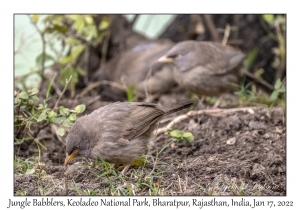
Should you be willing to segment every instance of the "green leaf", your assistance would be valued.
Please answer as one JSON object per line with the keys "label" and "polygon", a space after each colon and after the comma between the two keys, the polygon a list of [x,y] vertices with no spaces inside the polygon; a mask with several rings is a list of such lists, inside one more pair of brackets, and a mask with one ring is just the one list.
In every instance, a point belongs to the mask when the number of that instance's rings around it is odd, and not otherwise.
{"label": "green leaf", "polygon": [[32,107],[31,112],[34,116],[37,112],[34,107]]}
{"label": "green leaf", "polygon": [[74,113],[72,113],[69,117],[70,120],[74,122],[75,120],[76,122],[76,114]]}
{"label": "green leaf", "polygon": [[14,103],[15,104],[20,104],[21,103],[21,99],[17,98],[15,98]]}
{"label": "green leaf", "polygon": [[29,96],[27,92],[22,91],[19,96],[21,99],[26,100],[30,97]]}
{"label": "green leaf", "polygon": [[274,101],[278,98],[279,92],[275,90],[275,92],[274,90],[270,97],[271,101]]}
{"label": "green leaf", "polygon": [[77,114],[84,112],[86,108],[87,107],[83,104],[79,104],[81,105],[77,105],[75,108],[76,113],[79,113]]}
{"label": "green leaf", "polygon": [[75,60],[70,56],[65,56],[60,59],[60,63],[65,64],[71,63],[71,62]]}
{"label": "green leaf", "polygon": [[60,33],[65,35],[68,29],[69,28],[65,25],[54,24],[52,30],[53,28],[53,32],[56,31],[60,32]]}
{"label": "green leaf", "polygon": [[263,18],[266,22],[270,24],[273,23],[274,19],[274,15],[272,14],[265,14],[264,13]]}
{"label": "green leaf", "polygon": [[92,38],[96,38],[97,36],[97,31],[95,26],[93,25],[89,25],[85,27],[82,31],[83,33],[86,38],[86,40],[91,40]]}
{"label": "green leaf", "polygon": [[194,137],[192,133],[188,132],[187,132],[183,134],[183,138],[187,139],[189,141],[193,141],[194,139]]}
{"label": "green leaf", "polygon": [[47,88],[46,99],[47,100],[49,96],[50,91],[54,80],[56,77],[57,73],[55,73],[53,77],[49,83]]}
{"label": "green leaf", "polygon": [[71,122],[69,118],[65,119],[63,122],[63,126],[68,127],[72,125],[73,124],[72,120]]}
{"label": "green leaf", "polygon": [[69,56],[65,56],[60,59],[60,61],[62,64],[66,64],[70,63],[74,61],[76,61],[77,57],[80,55],[84,48],[84,46],[82,45],[75,45],[77,46],[73,46],[71,50],[71,52]]}
{"label": "green leaf", "polygon": [[132,102],[134,98],[134,86],[128,86],[126,91],[127,95],[127,100],[130,102]]}
{"label": "green leaf", "polygon": [[100,24],[99,26],[99,30],[104,30],[108,28],[110,24],[110,23],[107,19],[103,19]]}
{"label": "green leaf", "polygon": [[[39,66],[43,65],[42,64],[42,59],[43,53],[39,54],[36,58],[36,64]],[[45,56],[44,60],[45,58],[44,62],[50,61],[54,61],[54,59],[51,55],[47,54],[45,54]]]}
{"label": "green leaf", "polygon": [[285,17],[282,15],[277,15],[276,17],[276,21],[281,24],[285,23]]}
{"label": "green leaf", "polygon": [[34,103],[35,102],[31,99],[30,100],[29,98],[28,103],[31,107]]}
{"label": "green leaf", "polygon": [[70,110],[69,109],[62,106],[60,106],[60,114],[64,116],[69,115],[70,114]]}
{"label": "green leaf", "polygon": [[183,136],[183,132],[180,130],[174,130],[170,132],[170,135],[175,138],[181,138]]}
{"label": "green leaf", "polygon": [[21,104],[20,107],[22,109],[24,109],[28,106],[25,104]]}
{"label": "green leaf", "polygon": [[14,96],[16,96],[17,95],[17,91],[14,91]]}
{"label": "green leaf", "polygon": [[82,15],[78,15],[80,16],[76,19],[75,24],[75,29],[79,32],[81,32],[85,25],[84,18],[83,19]]}
{"label": "green leaf", "polygon": [[44,109],[44,105],[43,104],[39,104],[38,108],[37,109],[39,110]]}
{"label": "green leaf", "polygon": [[51,118],[57,115],[56,114],[53,110],[48,113],[48,117]]}
{"label": "green leaf", "polygon": [[34,95],[29,97],[34,101],[38,101],[38,97]]}
{"label": "green leaf", "polygon": [[65,132],[65,129],[63,128],[59,128],[56,132],[58,135],[63,136],[64,136]]}
{"label": "green leaf", "polygon": [[261,68],[259,69],[254,72],[254,76],[258,78],[261,78],[262,74],[263,76],[264,70],[265,69]]}
{"label": "green leaf", "polygon": [[79,41],[79,40],[73,37],[69,37],[65,39],[66,44],[73,45],[81,43]]}
{"label": "green leaf", "polygon": [[145,156],[142,156],[138,158],[139,159],[134,160],[132,164],[130,165],[135,166],[142,166],[146,164],[148,162]]}
{"label": "green leaf", "polygon": [[84,45],[78,45],[73,47],[72,46],[71,53],[71,57],[74,59],[72,60],[76,60],[79,55],[80,55],[84,48]]}
{"label": "green leaf", "polygon": [[274,86],[275,90],[279,89],[281,87],[281,83],[280,79],[277,79],[277,80]]}
{"label": "green leaf", "polygon": [[77,70],[76,71],[80,74],[78,75],[85,76],[86,76],[86,71],[83,69],[79,67],[75,69]]}
{"label": "green leaf", "polygon": [[257,48],[253,48],[248,54],[246,59],[245,59],[243,63],[246,69],[249,70],[252,66],[258,54],[258,50]]}
{"label": "green leaf", "polygon": [[72,78],[69,84],[69,87],[76,85],[78,81],[78,74],[77,69],[71,68],[64,68],[61,72],[60,79],[60,83],[63,85],[67,84],[66,83],[66,79],[69,79],[72,74]]}
{"label": "green leaf", "polygon": [[37,120],[37,122],[39,122],[45,120],[47,118],[47,114],[44,112],[42,112],[39,116]]}
{"label": "green leaf", "polygon": [[281,93],[282,93],[286,92],[286,88],[284,87],[282,87],[277,90],[277,91]]}
{"label": "green leaf", "polygon": [[54,123],[59,124],[63,122],[63,119],[58,117],[59,118],[55,117],[52,117],[50,120],[50,122]]}
{"label": "green leaf", "polygon": [[84,18],[86,23],[90,25],[93,24],[94,24],[94,23],[93,19],[91,15],[85,15]]}
{"label": "green leaf", "polygon": [[26,174],[33,174],[35,171],[35,169],[31,168],[33,169],[27,169],[25,173]]}

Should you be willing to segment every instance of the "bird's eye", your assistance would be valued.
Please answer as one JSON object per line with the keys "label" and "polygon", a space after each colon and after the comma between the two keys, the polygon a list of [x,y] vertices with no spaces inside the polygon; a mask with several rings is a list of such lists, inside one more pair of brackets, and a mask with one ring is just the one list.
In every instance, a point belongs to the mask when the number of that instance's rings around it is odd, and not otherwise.
{"label": "bird's eye", "polygon": [[170,54],[172,55],[168,55],[167,57],[173,59],[177,59],[181,58],[181,54]]}
{"label": "bird's eye", "polygon": [[75,146],[74,149],[77,150],[79,149],[79,146]]}

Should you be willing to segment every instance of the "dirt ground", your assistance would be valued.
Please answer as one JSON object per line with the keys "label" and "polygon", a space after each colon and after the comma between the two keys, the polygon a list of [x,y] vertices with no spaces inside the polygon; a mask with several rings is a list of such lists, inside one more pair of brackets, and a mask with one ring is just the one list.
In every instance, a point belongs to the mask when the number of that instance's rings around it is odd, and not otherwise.
{"label": "dirt ground", "polygon": [[[41,149],[40,160],[37,146],[35,142],[24,143],[20,146],[15,146],[15,155],[24,160],[38,160],[45,165],[34,164],[35,173],[29,174],[15,174],[14,181],[14,195],[50,195],[54,196],[71,195],[274,195],[286,196],[286,128],[283,115],[282,108],[273,108],[255,107],[249,111],[234,110],[228,113],[219,110],[212,114],[206,113],[191,116],[187,119],[176,124],[173,128],[193,133],[195,141],[181,143],[162,132],[156,136],[156,145],[147,157],[150,161],[143,166],[131,167],[124,178],[111,168],[105,168],[101,162],[97,165],[91,166],[80,158],[75,158],[65,172],[64,164],[65,152],[64,138],[60,140],[54,135],[43,142],[47,146],[47,150]],[[189,110],[185,110],[167,117],[167,120],[162,120],[160,127],[166,126],[168,122],[178,115],[186,114]],[[108,103],[99,101],[90,106],[87,113]],[[213,108],[205,108],[210,111]],[[68,175],[67,182],[65,174]],[[68,187],[66,191],[66,182]]]}

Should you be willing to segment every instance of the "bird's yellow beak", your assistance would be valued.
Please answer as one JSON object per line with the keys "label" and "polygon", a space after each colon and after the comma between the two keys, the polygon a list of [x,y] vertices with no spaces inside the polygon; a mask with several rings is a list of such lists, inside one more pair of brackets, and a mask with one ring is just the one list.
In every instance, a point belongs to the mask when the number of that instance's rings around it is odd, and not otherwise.
{"label": "bird's yellow beak", "polygon": [[77,150],[76,150],[72,153],[69,155],[68,154],[65,160],[65,165],[64,163],[65,166],[78,154],[79,150],[78,148]]}
{"label": "bird's yellow beak", "polygon": [[165,56],[160,57],[157,61],[157,62],[162,63],[170,63],[174,61],[172,58],[169,58]]}

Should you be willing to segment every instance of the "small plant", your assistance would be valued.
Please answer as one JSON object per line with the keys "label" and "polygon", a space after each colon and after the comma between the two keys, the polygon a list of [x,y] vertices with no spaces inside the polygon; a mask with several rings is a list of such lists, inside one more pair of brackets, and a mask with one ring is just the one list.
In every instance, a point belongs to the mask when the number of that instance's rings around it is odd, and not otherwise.
{"label": "small plant", "polygon": [[239,90],[233,93],[239,97],[239,101],[240,103],[256,101],[257,100],[257,96],[256,96],[255,92],[254,92],[250,90],[249,91],[249,87],[253,84],[251,83],[245,84],[245,80],[243,80],[241,85],[239,86]]}
{"label": "small plant", "polygon": [[[263,21],[261,21],[263,27],[266,31],[267,32],[269,37],[274,40],[278,43],[278,47],[274,48],[273,52],[275,56],[272,65],[277,71],[276,70],[275,79],[276,81],[281,78],[282,78],[286,71],[286,19],[285,15],[264,14],[262,17]],[[272,30],[268,29],[271,28]]]}
{"label": "small plant", "polygon": [[239,98],[239,103],[242,104],[247,103],[245,104],[251,103],[260,104],[264,104],[270,106],[270,107],[276,105],[284,105],[285,103],[285,98],[284,100],[286,90],[285,86],[284,86],[280,80],[279,78],[274,85],[274,90],[271,95],[267,95],[257,91],[255,84],[249,83],[245,85],[244,81],[239,88],[239,91],[235,92],[235,93]]}
{"label": "small plant", "polygon": [[134,91],[134,86],[128,86],[126,90],[127,96],[127,101],[132,102],[133,102],[135,98]]}
{"label": "small plant", "polygon": [[63,136],[65,133],[65,127],[70,127],[75,121],[77,117],[77,114],[82,113],[85,109],[85,105],[81,104],[70,110],[70,109],[60,106],[58,111],[55,106],[53,109],[48,108],[47,100],[43,100],[45,101],[35,106],[35,102],[38,101],[38,97],[35,95],[39,92],[37,88],[30,89],[32,90],[17,92],[19,91],[14,91],[14,113],[15,137],[15,144],[20,144],[27,140],[32,140],[36,138],[40,130],[44,128],[53,123],[59,125],[60,127],[57,131],[57,135]]}
{"label": "small plant", "polygon": [[174,130],[172,131],[171,131],[169,135],[176,139],[179,143],[179,144],[183,144],[185,142],[192,142],[194,139],[194,137],[192,133],[190,132],[184,132],[180,130]]}
{"label": "small plant", "polygon": [[275,101],[279,98],[280,94],[284,94],[286,92],[286,88],[282,85],[282,81],[281,83],[280,79],[278,79],[275,84],[274,87],[275,90],[272,93],[270,97],[270,100],[274,102]]}
{"label": "small plant", "polygon": [[19,174],[31,174],[35,172],[34,166],[34,162],[29,159],[22,160],[22,159],[16,156],[15,155],[14,162],[14,174],[18,175]]}

